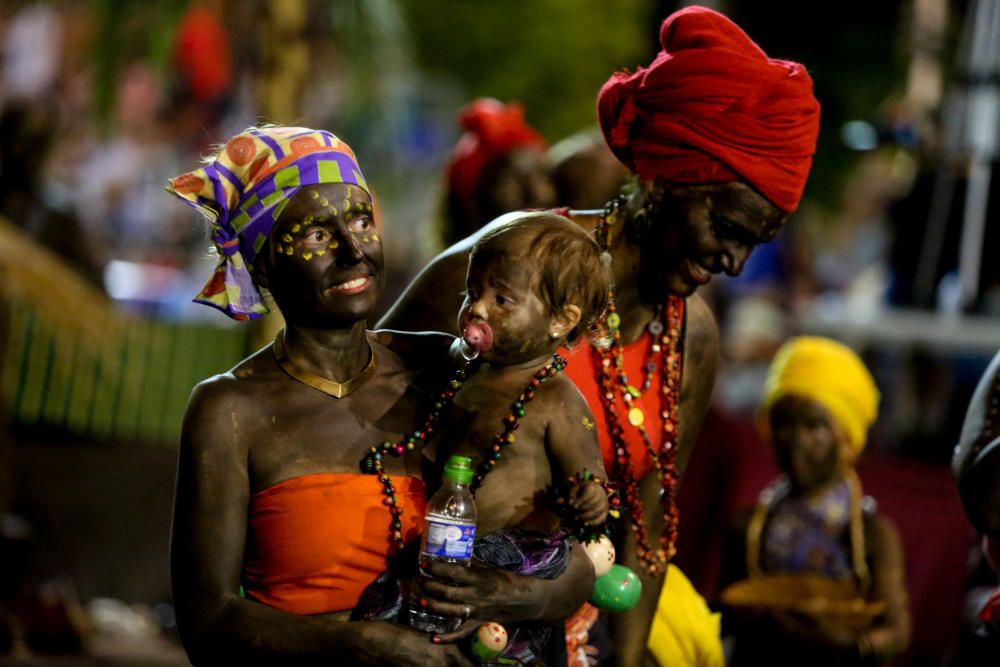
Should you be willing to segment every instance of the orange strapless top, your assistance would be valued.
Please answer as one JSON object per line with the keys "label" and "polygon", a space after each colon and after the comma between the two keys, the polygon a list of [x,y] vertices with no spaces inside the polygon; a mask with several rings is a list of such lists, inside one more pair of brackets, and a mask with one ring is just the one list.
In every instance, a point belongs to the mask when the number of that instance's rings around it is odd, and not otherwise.
{"label": "orange strapless top", "polygon": [[[565,373],[581,391],[594,416],[605,468],[609,475],[613,470],[615,453],[600,396],[602,392],[597,378],[599,370],[595,363],[590,342],[582,338],[572,349],[559,351],[568,361]],[[638,430],[630,425],[627,419],[627,409],[620,393],[615,393],[615,411],[624,430],[625,443],[632,458],[633,469],[637,479],[641,479],[653,469],[653,463]],[[651,437],[654,445],[659,446],[662,439],[662,418],[660,412],[659,373],[657,373],[650,388],[632,402],[643,410],[645,417],[644,426]],[[644,366],[647,361],[652,335],[646,330],[637,340],[623,348],[625,372],[631,383],[639,387],[645,375]]]}
{"label": "orange strapless top", "polygon": [[[246,597],[282,610],[302,615],[326,613],[353,609],[365,588],[386,569],[386,559],[393,549],[389,533],[391,516],[383,501],[386,497],[376,476],[347,473],[326,473],[301,476],[286,480],[253,495],[250,504],[247,543],[242,584]],[[400,516],[404,537],[408,541],[419,536],[426,505],[423,481],[410,477],[393,477],[397,501],[403,512]]]}

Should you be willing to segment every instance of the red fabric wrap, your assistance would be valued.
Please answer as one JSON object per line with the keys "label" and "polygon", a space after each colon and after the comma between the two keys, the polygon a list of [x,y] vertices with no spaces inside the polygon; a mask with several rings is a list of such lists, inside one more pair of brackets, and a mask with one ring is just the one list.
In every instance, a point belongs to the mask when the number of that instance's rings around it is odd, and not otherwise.
{"label": "red fabric wrap", "polygon": [[819,105],[813,94],[812,80],[801,64],[769,58],[739,27],[720,13],[701,7],[688,7],[669,16],[660,27],[661,51],[649,66],[632,73],[615,73],[604,85],[598,95],[598,118],[607,142],[618,158],[644,180],[660,179],[680,183],[726,182],[745,179],[780,209],[791,213],[797,206],[809,172],[819,130]]}
{"label": "red fabric wrap", "polygon": [[454,148],[447,170],[449,189],[470,204],[474,203],[482,174],[489,165],[515,148],[528,147],[542,152],[547,148],[546,142],[538,132],[525,122],[523,106],[516,104],[505,105],[497,100],[489,98],[479,98],[465,106],[459,113],[459,123],[465,131]]}

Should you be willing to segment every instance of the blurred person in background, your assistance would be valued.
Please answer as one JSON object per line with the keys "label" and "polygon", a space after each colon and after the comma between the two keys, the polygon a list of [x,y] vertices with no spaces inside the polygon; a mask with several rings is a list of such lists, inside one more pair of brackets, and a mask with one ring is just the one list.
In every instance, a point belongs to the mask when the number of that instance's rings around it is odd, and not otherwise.
{"label": "blurred person in background", "polygon": [[48,106],[30,105],[22,101],[5,104],[0,111],[0,214],[12,224],[26,233],[41,245],[58,255],[80,275],[92,284],[102,285],[101,268],[91,240],[84,232],[78,219],[69,211],[58,210],[48,204],[44,195],[43,176],[46,160],[57,134],[58,124],[56,110]]}
{"label": "blurred person in background", "polygon": [[[374,224],[371,194],[350,148],[330,133],[303,128],[271,127],[249,130],[229,140],[207,166],[171,180],[170,191],[209,219],[220,262],[197,300],[239,320],[257,319],[269,310],[261,290],[267,290],[287,323],[273,342],[229,371],[198,384],[190,399],[181,436],[171,551],[171,574],[178,625],[186,650],[195,664],[349,660],[354,665],[471,665],[454,644],[433,644],[430,635],[382,621],[347,621],[362,592],[400,552],[397,543],[418,538],[426,501],[418,447],[384,463],[395,484],[387,490],[376,477],[358,472],[361,459],[380,441],[396,442],[415,429],[434,388],[449,370],[445,354],[453,339],[439,334],[416,335],[367,331],[384,279],[382,240]],[[574,549],[562,577],[548,581],[497,570],[439,563],[429,566],[438,588],[422,590],[428,612],[449,615],[471,603],[482,616],[504,624],[532,620],[560,623],[579,606],[593,584],[593,568],[583,550]]]}
{"label": "blurred person in background", "polygon": [[735,637],[731,665],[859,665],[886,662],[906,648],[910,632],[908,600],[903,578],[903,554],[899,536],[891,520],[877,512],[873,499],[864,496],[853,463],[866,444],[868,430],[877,417],[879,393],[868,369],[854,351],[831,339],[799,336],[782,345],[771,365],[761,404],[760,422],[764,440],[771,442],[782,474],[763,491],[755,508],[738,517],[725,555],[724,582],[734,584],[721,593],[727,634]]}
{"label": "blurred person in background", "polygon": [[545,152],[547,144],[540,134],[525,121],[523,108],[517,104],[506,105],[492,98],[478,98],[459,111],[459,122],[464,131],[453,149],[446,170],[446,186],[444,212],[441,224],[441,240],[444,246],[449,246],[471,234],[499,215],[516,210],[551,207],[557,203]]}
{"label": "blurred person in background", "polygon": [[[993,583],[1000,572],[1000,353],[993,359],[980,381],[969,405],[959,442],[955,449],[952,465],[963,505],[970,522],[983,537],[982,551],[994,574]],[[966,620],[968,633],[953,664],[977,667],[995,664],[1000,651],[1000,589],[973,589],[969,596],[969,606],[975,618]]]}
{"label": "blurred person in background", "polygon": [[[719,272],[737,276],[754,247],[772,240],[798,203],[810,168],[818,134],[819,109],[807,71],[797,63],[770,59],[741,29],[717,11],[692,6],[670,16],[660,28],[661,51],[648,67],[613,75],[598,95],[598,116],[604,137],[614,154],[639,179],[600,211],[563,211],[596,234],[611,256],[615,287],[613,305],[602,324],[614,343],[604,350],[582,342],[567,354],[567,371],[594,411],[606,467],[626,499],[630,529],[619,547],[619,559],[643,576],[643,599],[632,611],[611,617],[616,665],[641,665],[667,562],[672,558],[678,518],[673,498],[710,399],[717,359],[718,333],[711,311],[694,292]],[[380,323],[393,328],[453,331],[472,236],[448,249],[426,267]],[[590,626],[597,611],[583,609],[589,620],[576,626]],[[587,644],[585,634],[575,644]]]}
{"label": "blurred person in background", "polygon": [[616,158],[599,130],[578,132],[553,146],[548,153],[552,168],[552,177],[558,204],[577,210],[601,209],[618,194],[630,176],[629,170]]}

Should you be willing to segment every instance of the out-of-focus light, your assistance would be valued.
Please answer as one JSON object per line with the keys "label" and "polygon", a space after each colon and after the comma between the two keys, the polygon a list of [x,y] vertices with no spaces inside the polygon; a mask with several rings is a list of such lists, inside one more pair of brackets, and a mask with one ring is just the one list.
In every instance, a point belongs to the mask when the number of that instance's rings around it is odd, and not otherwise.
{"label": "out-of-focus light", "polygon": [[107,292],[113,299],[127,301],[148,301],[158,299],[178,281],[181,273],[175,268],[151,264],[138,263],[112,259],[106,266],[104,272],[104,281]]}
{"label": "out-of-focus light", "polygon": [[867,151],[875,149],[878,145],[878,132],[872,124],[866,121],[860,120],[856,120],[845,123],[842,127],[841,132],[841,138],[844,144],[852,150],[861,151]]}

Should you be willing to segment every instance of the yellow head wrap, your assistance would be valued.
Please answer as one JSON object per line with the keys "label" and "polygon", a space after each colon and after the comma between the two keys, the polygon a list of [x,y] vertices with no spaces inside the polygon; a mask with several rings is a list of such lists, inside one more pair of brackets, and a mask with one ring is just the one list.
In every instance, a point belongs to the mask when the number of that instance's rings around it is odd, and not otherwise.
{"label": "yellow head wrap", "polygon": [[868,429],[876,419],[880,395],[870,372],[855,352],[841,343],[822,337],[803,336],[789,340],[779,349],[769,370],[761,408],[761,429],[769,439],[769,410],[779,398],[789,394],[799,395],[814,400],[824,406],[844,432],[855,455],[862,451],[866,443]]}

